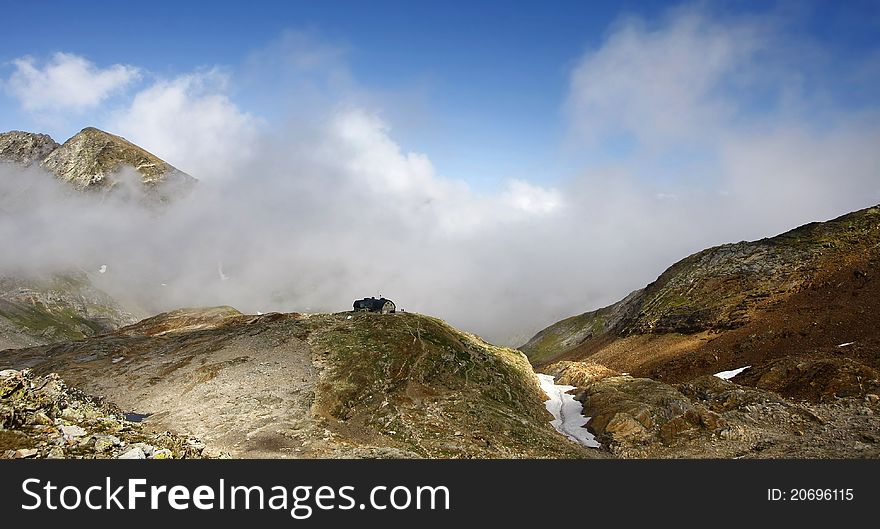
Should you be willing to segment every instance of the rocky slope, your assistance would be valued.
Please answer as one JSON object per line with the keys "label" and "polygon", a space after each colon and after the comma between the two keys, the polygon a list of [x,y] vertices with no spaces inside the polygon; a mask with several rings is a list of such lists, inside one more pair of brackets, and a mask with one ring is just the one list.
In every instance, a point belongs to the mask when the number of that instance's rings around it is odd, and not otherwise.
{"label": "rocky slope", "polygon": [[535,365],[546,365],[559,360],[585,360],[635,375],[676,382],[752,364],[754,373],[776,360],[798,356],[804,362],[826,361],[828,367],[844,356],[864,366],[866,376],[874,376],[880,367],[880,321],[876,316],[880,307],[880,283],[877,275],[880,265],[880,207],[872,207],[823,223],[809,224],[770,239],[719,246],[700,252],[673,265],[651,284],[611,306],[570,318],[543,330],[521,348]]}
{"label": "rocky slope", "polygon": [[75,340],[115,330],[134,321],[134,317],[109,296],[92,285],[85,273],[70,272],[47,277],[0,276],[0,350],[38,345],[61,341]]}
{"label": "rocky slope", "polygon": [[0,370],[0,459],[40,458],[157,459],[218,457],[225,454],[210,451],[199,439],[180,436],[169,432],[149,433],[139,424],[127,421],[119,409],[101,399],[95,398],[68,387],[57,375],[35,376],[30,371]]}
{"label": "rocky slope", "polygon": [[169,193],[171,188],[177,190],[190,188],[195,179],[140,147],[123,138],[92,127],[87,127],[60,145],[46,135],[15,131],[0,134],[0,160],[25,165],[39,164],[61,180],[69,183],[75,188],[81,190],[107,190],[126,185],[126,175],[132,175],[148,190]]}
{"label": "rocky slope", "polygon": [[552,428],[538,380],[524,356],[519,351],[492,346],[437,319],[410,313],[387,314],[351,313],[312,315],[288,314],[244,315],[226,306],[207,310],[187,309],[154,317],[112,333],[78,341],[0,353],[0,366],[18,369],[31,368],[38,374],[57,373],[74,386],[105,397],[127,411],[149,415],[144,426],[200,437],[211,447],[239,457],[593,457],[600,455],[568,440]]}
{"label": "rocky slope", "polygon": [[[521,348],[541,370],[556,375],[559,383],[575,386],[586,416],[592,417],[586,426],[611,454],[621,457],[770,457],[801,458],[880,457],[880,318],[880,206],[848,214],[828,222],[810,224],[769,239],[719,246],[695,254],[671,266],[654,282],[613,305],[566,319],[545,329]],[[711,375],[730,369],[739,372],[728,381]]]}

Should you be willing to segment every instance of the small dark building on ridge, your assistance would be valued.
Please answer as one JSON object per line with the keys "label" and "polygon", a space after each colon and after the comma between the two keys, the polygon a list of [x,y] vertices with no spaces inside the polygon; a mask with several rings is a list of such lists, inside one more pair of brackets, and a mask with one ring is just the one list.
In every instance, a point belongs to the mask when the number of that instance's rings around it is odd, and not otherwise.
{"label": "small dark building on ridge", "polygon": [[396,306],[392,301],[383,297],[378,299],[374,297],[370,297],[355,301],[353,305],[354,311],[364,311],[375,312],[384,314],[396,312]]}

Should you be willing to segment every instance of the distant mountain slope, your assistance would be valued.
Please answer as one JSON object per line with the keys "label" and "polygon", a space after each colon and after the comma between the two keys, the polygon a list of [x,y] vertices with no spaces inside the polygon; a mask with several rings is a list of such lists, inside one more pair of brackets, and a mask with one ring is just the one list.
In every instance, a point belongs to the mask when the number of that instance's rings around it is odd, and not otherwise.
{"label": "distant mountain slope", "polygon": [[60,145],[46,135],[15,131],[0,134],[0,160],[25,165],[39,164],[54,174],[61,180],[69,183],[78,190],[110,189],[121,184],[126,169],[138,175],[143,185],[152,190],[161,184],[165,186],[191,186],[195,179],[140,147],[119,136],[91,127],[87,127]]}
{"label": "distant mountain slope", "polygon": [[227,306],[208,310],[186,309],[150,318],[116,332],[76,342],[7,351],[0,355],[0,368],[32,368],[38,373],[58,372],[69,383],[94,394],[101,394],[124,409],[151,415],[144,424],[200,437],[210,445],[238,457],[593,457],[599,456],[556,433],[543,403],[546,398],[526,358],[518,351],[492,346],[437,319],[411,313],[386,314],[346,313],[308,316],[296,314],[243,315]]}
{"label": "distant mountain slope", "polygon": [[109,296],[93,286],[86,275],[81,273],[67,273],[44,278],[31,278],[0,276],[0,350],[38,345],[62,341],[76,340],[111,331],[133,322],[134,318]]}
{"label": "distant mountain slope", "polygon": [[[844,356],[871,370],[880,369],[880,224],[880,207],[871,207],[826,222],[809,224],[772,238],[719,246],[699,252],[671,266],[654,282],[613,305],[567,319],[545,328],[521,348],[535,365],[546,365],[559,360],[583,360],[642,376],[678,381],[752,364],[753,368],[736,379],[752,378],[770,362],[787,357],[810,357],[810,363],[831,359],[824,369],[840,374],[839,385],[859,368],[846,368],[838,361]],[[791,395],[806,392],[776,380],[772,388]],[[816,388],[810,396],[819,399],[821,391]]]}

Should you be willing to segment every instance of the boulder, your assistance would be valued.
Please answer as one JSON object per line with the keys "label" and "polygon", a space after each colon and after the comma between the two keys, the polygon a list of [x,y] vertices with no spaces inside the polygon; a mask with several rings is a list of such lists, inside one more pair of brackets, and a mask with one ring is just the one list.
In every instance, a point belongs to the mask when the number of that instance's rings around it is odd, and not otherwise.
{"label": "boulder", "polygon": [[60,429],[65,439],[70,439],[79,437],[83,436],[87,434],[86,430],[79,426],[73,425],[63,425]]}
{"label": "boulder", "polygon": [[146,456],[143,450],[139,447],[134,447],[127,451],[117,457],[117,459],[146,459]]}
{"label": "boulder", "polygon": [[693,402],[674,387],[654,380],[627,376],[609,376],[588,384],[576,398],[584,404],[583,415],[591,417],[586,427],[603,443],[637,443],[657,441],[672,443],[682,437],[697,434],[710,434],[724,427],[725,423],[721,416]]}

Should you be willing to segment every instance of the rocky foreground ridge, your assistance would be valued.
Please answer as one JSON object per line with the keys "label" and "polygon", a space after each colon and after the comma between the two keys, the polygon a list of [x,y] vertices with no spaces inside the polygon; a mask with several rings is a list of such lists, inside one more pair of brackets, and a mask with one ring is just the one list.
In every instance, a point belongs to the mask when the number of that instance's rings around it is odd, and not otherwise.
{"label": "rocky foreground ridge", "polygon": [[145,427],[199,437],[211,448],[228,452],[234,457],[348,458],[356,457],[401,458],[562,458],[603,456],[566,439],[551,426],[552,417],[544,407],[546,396],[525,356],[517,350],[497,347],[434,318],[412,313],[378,314],[369,313],[244,315],[229,306],[209,309],[184,309],[150,318],[117,331],[77,341],[0,352],[0,368],[31,369],[38,375],[58,374],[75,387],[102,397],[126,410],[148,415]]}
{"label": "rocky foreground ridge", "polygon": [[36,376],[31,371],[2,370],[0,374],[0,459],[46,458],[129,459],[158,459],[220,457],[225,455],[207,448],[205,444],[195,438],[177,435],[169,432],[151,433],[139,424],[126,420],[121,410],[102,399],[92,397],[68,386],[55,374]]}

